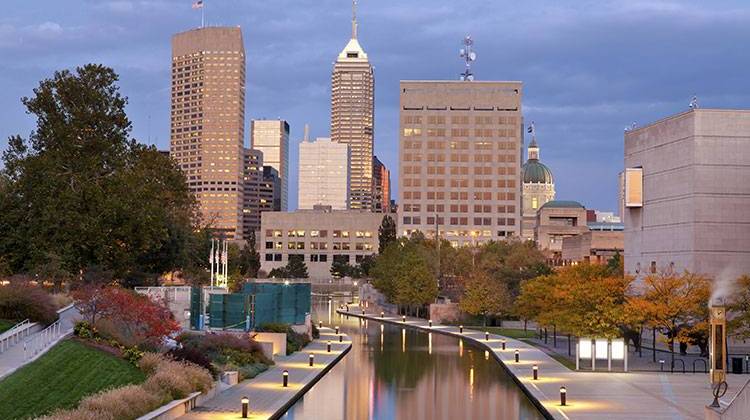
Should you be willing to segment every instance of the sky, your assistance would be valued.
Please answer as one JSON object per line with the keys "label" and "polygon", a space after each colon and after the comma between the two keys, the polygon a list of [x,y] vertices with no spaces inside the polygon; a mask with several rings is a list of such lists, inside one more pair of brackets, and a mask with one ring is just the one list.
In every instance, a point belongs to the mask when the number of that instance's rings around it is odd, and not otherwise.
{"label": "sky", "polygon": [[[623,164],[623,130],[633,122],[642,125],[687,109],[693,95],[697,95],[702,108],[748,108],[750,104],[750,55],[745,47],[750,39],[750,1],[582,0],[358,0],[359,39],[375,68],[376,86],[375,154],[391,169],[394,188],[398,178],[398,84],[400,80],[457,79],[464,66],[458,54],[463,36],[472,35],[478,57],[473,69],[477,80],[516,80],[524,82],[523,111],[526,123],[535,121],[542,162],[553,170],[558,199],[578,200],[588,208],[617,211],[618,176]],[[201,12],[191,9],[192,0],[4,0],[0,23],[0,150],[5,150],[10,134],[29,135],[36,121],[26,113],[19,98],[30,95],[40,80],[51,76],[54,71],[93,62],[111,66],[120,76],[120,91],[130,99],[127,109],[136,139],[169,150],[170,40],[172,34],[200,26]],[[330,136],[330,78],[333,62],[351,35],[351,2],[347,0],[205,0],[206,24],[242,27],[247,57],[247,126],[252,118],[283,118],[291,124],[289,209],[297,208],[297,154],[305,123],[311,124],[311,137]]]}

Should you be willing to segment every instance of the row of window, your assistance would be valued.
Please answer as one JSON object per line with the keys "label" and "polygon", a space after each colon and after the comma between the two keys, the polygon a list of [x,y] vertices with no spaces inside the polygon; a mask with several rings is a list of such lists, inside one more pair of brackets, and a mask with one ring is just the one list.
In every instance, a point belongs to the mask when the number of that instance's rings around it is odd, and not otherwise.
{"label": "row of window", "polygon": [[[420,115],[406,115],[402,117],[403,124],[422,124],[425,120],[429,125],[440,124],[445,124],[447,120],[446,116],[442,115],[433,115],[429,116],[425,119]],[[503,125],[516,125],[518,121],[517,117],[502,116],[498,117],[488,116],[474,116],[474,123],[480,125],[491,125],[495,123]],[[470,117],[465,115],[455,115],[450,118],[451,124],[466,125],[470,123]]]}
{"label": "row of window", "polygon": [[[373,231],[356,231],[352,232],[343,230],[332,230],[332,238],[347,238],[351,237],[362,238],[373,238]],[[304,230],[287,230],[287,237],[292,238],[304,238],[308,232]],[[326,238],[328,235],[328,230],[311,230],[309,233],[309,237],[315,237]],[[278,238],[283,237],[283,231],[276,229],[267,229],[265,237],[276,237]]]}
{"label": "row of window", "polygon": [[[329,261],[329,254],[311,254],[308,258],[308,262],[321,262],[325,263]],[[335,262],[350,263],[351,259],[351,255],[341,254],[336,254],[331,256],[330,261]],[[265,261],[282,262],[283,260],[283,254],[277,253],[273,254],[265,254]],[[296,258],[304,261],[305,259],[303,254],[289,254],[287,257],[287,261],[292,260]],[[362,261],[367,255],[355,255],[355,262],[358,263]]]}
{"label": "row of window", "polygon": [[492,154],[474,154],[472,160],[470,154],[451,154],[450,156],[441,154],[428,154],[426,158],[420,153],[404,153],[402,160],[404,162],[441,162],[464,163],[468,163],[472,161],[476,163],[489,163],[493,162],[502,163],[516,163],[518,156],[514,153],[497,155],[497,159],[495,160]]}
{"label": "row of window", "polygon": [[[347,242],[335,242],[331,245],[333,250],[349,250],[353,249],[359,251],[372,251],[374,246],[370,243],[363,243],[359,242],[354,244]],[[314,250],[328,250],[328,242],[309,242],[309,249]],[[292,250],[304,250],[306,246],[306,242],[287,242],[287,249]],[[265,241],[265,249],[270,249],[283,250],[283,242]]]}
{"label": "row of window", "polygon": [[[443,191],[427,191],[425,194],[427,200],[445,200],[447,196],[452,200],[469,200],[469,193],[465,191],[454,191],[447,194]],[[474,201],[493,201],[492,192],[474,192],[472,196]],[[403,200],[422,200],[422,193],[419,191],[403,191]],[[498,201],[510,201],[515,200],[516,194],[513,192],[497,192],[496,195]]]}
{"label": "row of window", "polygon": [[[447,207],[451,213],[468,213],[471,208],[474,213],[493,213],[493,206],[489,205],[481,205],[477,204],[472,207],[467,204],[452,204]],[[404,203],[402,207],[403,212],[421,212],[423,207],[421,204]],[[439,213],[445,212],[446,206],[442,204],[437,205],[429,204],[424,207],[428,213],[438,212]],[[496,213],[515,213],[515,206],[510,205],[508,206],[496,206]]]}
{"label": "row of window", "polygon": [[[474,179],[472,184],[474,188],[493,188],[493,179]],[[514,179],[500,179],[495,182],[497,188],[516,188],[516,183]],[[469,188],[469,179],[451,179],[449,184],[451,188]],[[403,187],[422,187],[422,178],[405,178],[403,181]],[[428,178],[425,183],[427,187],[445,187],[446,184],[445,179],[438,179]]]}
{"label": "row of window", "polygon": [[[492,226],[493,218],[489,217],[474,217],[472,226]],[[422,225],[422,216],[403,216],[403,225]],[[469,217],[449,217],[449,225],[458,226],[468,226]],[[497,218],[496,221],[498,226],[515,226],[516,222],[515,218]],[[433,225],[437,222],[438,225],[444,225],[446,218],[437,216],[437,218],[431,216],[426,218],[426,225]]]}

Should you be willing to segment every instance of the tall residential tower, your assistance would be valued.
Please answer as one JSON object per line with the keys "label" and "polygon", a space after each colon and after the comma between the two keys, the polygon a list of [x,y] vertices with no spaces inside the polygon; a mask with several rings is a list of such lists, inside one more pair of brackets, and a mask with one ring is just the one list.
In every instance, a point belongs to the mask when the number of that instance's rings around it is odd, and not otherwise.
{"label": "tall residential tower", "polygon": [[204,221],[231,239],[241,238],[243,230],[243,183],[245,84],[245,56],[242,34],[239,27],[206,27],[177,34],[172,37],[172,64],[170,154],[175,159],[186,176],[190,190],[197,198]]}
{"label": "tall residential tower", "polygon": [[338,56],[334,66],[332,77],[331,132],[332,141],[349,145],[351,159],[350,204],[351,209],[371,209],[373,205],[373,178],[374,116],[374,72],[366,54],[358,42],[356,12],[353,8],[352,31],[351,39]]}

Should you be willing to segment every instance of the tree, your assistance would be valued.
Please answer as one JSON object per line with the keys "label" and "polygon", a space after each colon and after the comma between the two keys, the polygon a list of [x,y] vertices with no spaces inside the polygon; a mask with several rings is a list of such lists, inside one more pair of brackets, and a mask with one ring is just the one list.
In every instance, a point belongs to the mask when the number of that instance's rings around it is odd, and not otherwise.
{"label": "tree", "polygon": [[394,303],[396,298],[397,284],[396,280],[398,275],[401,258],[402,244],[397,241],[389,244],[386,247],[380,254],[376,260],[371,272],[373,280],[373,285],[379,292],[383,294],[388,301]]}
{"label": "tree", "polygon": [[624,276],[624,268],[623,259],[618,250],[615,254],[610,258],[607,263],[607,267],[610,275],[617,276]]}
{"label": "tree", "polygon": [[272,278],[296,278],[300,279],[309,278],[308,270],[303,258],[296,256],[290,256],[286,266],[272,269],[268,276]]}
{"label": "tree", "polygon": [[376,257],[375,255],[365,255],[361,260],[357,266],[357,273],[359,277],[369,277],[374,266],[375,265]]}
{"label": "tree", "polygon": [[482,271],[476,270],[469,274],[464,295],[459,304],[460,309],[474,316],[483,316],[483,325],[487,325],[487,316],[494,315],[509,310],[511,305],[511,298],[506,286],[502,283],[490,278],[488,274]]}
{"label": "tree", "polygon": [[348,263],[348,262],[337,259],[334,259],[332,263],[330,271],[331,275],[335,278],[351,277],[355,277],[356,272],[356,268]]}
{"label": "tree", "polygon": [[750,276],[744,275],[736,280],[735,289],[727,309],[733,315],[732,319],[727,322],[732,335],[739,339],[746,339],[750,338]]}
{"label": "tree", "polygon": [[159,273],[190,264],[188,248],[197,218],[195,201],[176,163],[153,148],[141,145],[130,137],[131,125],[125,113],[127,99],[120,94],[116,84],[118,77],[111,68],[90,64],[72,71],[57,71],[52,78],[41,81],[33,96],[21,99],[28,112],[36,116],[38,125],[27,140],[13,135],[3,156],[4,169],[0,173],[0,231],[0,254],[8,257],[12,271],[39,274],[42,267],[54,267],[56,272],[72,273],[78,281],[89,267],[98,266],[115,271],[119,278],[131,271]]}
{"label": "tree", "polygon": [[383,219],[379,228],[379,253],[382,253],[389,244],[396,242],[397,238],[396,225],[394,219],[389,215],[385,215]]}
{"label": "tree", "polygon": [[416,315],[419,316],[421,307],[434,302],[438,293],[436,279],[429,267],[425,258],[413,247],[407,247],[404,250],[404,257],[399,265],[396,280],[396,288],[395,302],[400,305],[416,309]]}
{"label": "tree", "polygon": [[674,366],[674,343],[676,339],[682,343],[694,342],[701,347],[702,351],[707,343],[699,338],[708,336],[708,304],[710,293],[710,282],[707,278],[687,271],[680,275],[669,273],[652,274],[644,278],[644,289],[642,294],[629,298],[628,304],[631,312],[640,314],[645,320],[646,325],[659,330],[668,337],[672,360],[670,365]]}
{"label": "tree", "polygon": [[240,273],[246,277],[251,278],[257,277],[258,270],[260,269],[260,256],[256,249],[255,231],[251,232],[247,242],[240,252],[238,266]]}

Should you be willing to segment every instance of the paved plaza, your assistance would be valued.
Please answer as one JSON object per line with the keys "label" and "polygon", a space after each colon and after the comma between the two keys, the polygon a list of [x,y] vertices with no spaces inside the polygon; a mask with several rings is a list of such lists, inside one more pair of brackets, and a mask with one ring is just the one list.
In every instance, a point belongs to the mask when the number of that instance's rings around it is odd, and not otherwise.
{"label": "paved plaza", "polygon": [[[351,347],[351,339],[342,333],[343,342],[339,342],[339,337],[333,329],[325,327],[320,329],[320,338],[313,341],[301,351],[288,356],[277,357],[275,366],[250,380],[244,381],[226,390],[193,411],[179,418],[187,420],[204,420],[235,419],[240,418],[241,402],[242,397],[249,397],[249,419],[268,419],[282,414],[289,406],[342,358]],[[285,389],[282,385],[282,373],[285,369],[289,374],[289,384]],[[314,354],[314,367],[309,366],[309,354]],[[327,343],[331,340],[331,353],[327,352]]]}
{"label": "paved plaza", "polygon": [[[459,327],[436,325],[430,328],[426,319],[407,318],[404,324],[401,317],[387,316],[381,319],[379,315],[349,312],[348,315],[456,336],[471,341],[492,351],[495,356],[528,392],[556,419],[589,419],[626,420],[647,418],[670,420],[685,419],[704,420],[704,407],[713,400],[707,374],[640,372],[623,373],[571,371],[542,350],[522,341],[493,334],[486,341],[484,332],[465,329],[463,334],[459,333]],[[749,377],[741,375],[728,375],[729,390],[721,401],[723,405],[732,399]],[[560,389],[563,385],[567,391],[567,406],[560,405]],[[532,380],[532,365],[537,365],[539,369],[539,380]],[[514,361],[516,349],[519,353],[519,362]],[[502,350],[502,339],[506,340],[506,350]]]}

